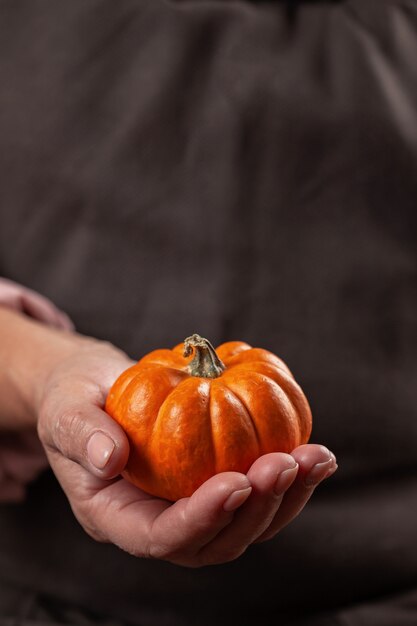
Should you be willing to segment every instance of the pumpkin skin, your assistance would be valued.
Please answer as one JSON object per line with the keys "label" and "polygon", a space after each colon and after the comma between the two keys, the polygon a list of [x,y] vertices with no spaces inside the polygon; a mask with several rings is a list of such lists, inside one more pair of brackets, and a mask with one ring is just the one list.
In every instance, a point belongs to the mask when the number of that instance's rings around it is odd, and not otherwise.
{"label": "pumpkin skin", "polygon": [[[107,398],[105,408],[109,415],[119,423],[128,436],[131,448],[129,459],[123,475],[134,484],[150,494],[172,501],[191,495],[202,483],[217,473],[227,471],[247,472],[254,461],[263,454],[274,452],[290,452],[296,447],[307,442],[311,434],[312,418],[308,401],[284,362],[271,352],[237,341],[224,343],[215,351],[209,342],[198,335],[193,335],[171,350],[161,349],[152,352],[121,374],[112,387]],[[194,350],[194,359],[187,358]]]}

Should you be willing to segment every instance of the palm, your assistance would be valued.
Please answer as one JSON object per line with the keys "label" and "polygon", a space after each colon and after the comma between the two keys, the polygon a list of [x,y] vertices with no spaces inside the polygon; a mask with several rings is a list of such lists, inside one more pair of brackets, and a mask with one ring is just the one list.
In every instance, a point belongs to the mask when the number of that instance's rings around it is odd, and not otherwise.
{"label": "palm", "polygon": [[[252,543],[272,537],[295,517],[305,505],[315,487],[305,487],[303,477],[315,462],[325,462],[323,447],[314,445],[306,445],[294,450],[293,457],[299,460],[300,468],[296,479],[288,477],[286,490],[280,495],[275,495],[272,490],[276,475],[288,466],[288,455],[279,453],[266,455],[255,462],[247,475],[253,488],[251,496],[237,512],[226,512],[221,508],[226,495],[247,485],[247,477],[231,472],[219,474],[205,483],[189,498],[184,498],[174,503],[151,496],[120,477],[108,481],[96,477],[76,463],[65,472],[67,481],[74,485],[70,490],[70,498],[76,516],[87,531],[97,540],[109,541],[136,556],[160,558],[184,565],[197,566],[227,561],[237,557]],[[330,462],[326,470],[332,470]]]}

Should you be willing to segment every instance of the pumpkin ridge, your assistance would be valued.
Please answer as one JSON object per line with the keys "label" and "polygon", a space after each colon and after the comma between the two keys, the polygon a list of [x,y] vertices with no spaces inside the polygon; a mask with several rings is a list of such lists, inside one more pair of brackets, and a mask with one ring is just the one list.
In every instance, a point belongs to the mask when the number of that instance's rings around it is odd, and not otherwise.
{"label": "pumpkin ridge", "polygon": [[[190,376],[187,376],[177,384],[167,395],[162,402],[159,408],[148,439],[150,445],[152,446],[153,440],[154,435],[158,425],[161,420],[161,415],[166,404],[167,404],[171,394],[177,392],[183,384],[189,384],[189,381],[192,380]],[[175,368],[170,368],[176,371],[182,371]]]}
{"label": "pumpkin ridge", "polygon": [[212,388],[213,383],[209,384],[208,401],[208,418],[210,425],[212,449],[212,454],[214,471],[217,475],[218,469],[216,449],[216,444],[212,418]]}
{"label": "pumpkin ridge", "polygon": [[[169,370],[173,370],[177,375],[178,369],[165,366],[157,365],[156,366],[152,363],[150,366],[145,369],[139,369],[135,374],[131,380],[126,386],[123,392],[120,397],[120,401],[125,394],[135,390],[138,383],[138,379],[143,381],[143,374],[149,371],[153,373],[156,370],[161,370],[165,373],[171,374]],[[132,390],[128,389],[132,386]]]}
{"label": "pumpkin ridge", "polygon": [[[295,415],[297,422],[298,428],[298,432],[304,431],[304,429],[301,416],[297,407],[293,401],[291,397],[284,388],[271,378],[266,375],[269,379],[280,387],[285,394],[292,407],[293,411],[294,416]],[[300,443],[300,435],[298,438],[297,446],[294,447],[297,447]]]}
{"label": "pumpkin ridge", "polygon": [[[308,417],[305,413],[310,413],[310,408],[306,399],[300,387],[294,378],[290,376],[284,371],[276,367],[278,371],[278,375],[284,379],[284,381],[297,396],[301,405],[301,403],[304,405],[302,413],[292,398],[292,394],[287,392],[285,388],[275,381],[274,381],[284,392],[292,406],[298,423],[298,431],[304,435],[304,437],[299,436],[299,445],[305,437],[307,429],[305,422],[309,421]],[[266,377],[270,378],[266,373]]]}
{"label": "pumpkin ridge", "polygon": [[260,360],[238,362],[234,364],[232,364],[227,367],[227,371],[230,371],[235,370],[240,367],[246,371],[250,371],[253,367],[254,372],[259,365],[264,366],[264,365],[269,366],[277,370],[280,375],[282,373],[289,377],[291,376],[288,371],[280,367],[276,364],[268,361],[264,361]]}
{"label": "pumpkin ridge", "polygon": [[180,355],[178,353],[168,349],[158,349],[149,353],[140,359],[137,365],[142,366],[152,365],[155,366],[166,367],[183,371],[187,364],[187,361]]}
{"label": "pumpkin ridge", "polygon": [[[174,415],[180,403],[181,396],[184,395],[184,390],[180,387],[189,386],[185,393],[189,396],[192,394],[199,394],[201,384],[204,384],[208,390],[206,405],[207,415],[198,414],[200,423],[204,423],[203,419],[210,420],[209,403],[210,383],[205,379],[187,376],[176,386],[172,389],[161,404],[158,411],[148,439],[148,448],[155,459],[160,465],[160,458],[153,455],[160,445],[160,440],[161,434],[166,435],[167,427],[166,417]],[[172,479],[168,478],[163,464],[159,467],[157,479],[160,483],[165,485],[164,489],[173,489]],[[213,459],[212,453],[213,445],[211,441],[209,446],[205,446],[209,451],[209,458]],[[190,475],[179,474],[180,480],[189,479]],[[209,433],[211,429],[211,422],[205,422]],[[168,460],[168,464],[172,461],[172,456]],[[176,499],[183,496],[177,496]]]}
{"label": "pumpkin ridge", "polygon": [[[231,366],[230,370],[234,370],[234,375],[240,366],[243,371],[248,372],[252,371],[252,364],[256,373],[267,378],[280,387],[282,391],[286,396],[292,407],[298,423],[299,431],[304,435],[299,437],[300,441],[307,439],[311,430],[305,425],[311,421],[311,411],[308,402],[303,393],[301,388],[296,381],[291,373],[281,368],[276,364],[263,361],[256,361],[250,362],[248,361]],[[303,407],[297,405],[294,401],[291,395],[284,386],[272,378],[268,373],[260,372],[255,369],[259,366],[269,368],[275,371],[278,377],[283,379],[283,381],[298,398],[299,402]]]}
{"label": "pumpkin ridge", "polygon": [[[298,399],[299,404],[303,406],[301,411],[293,399],[292,393],[288,393],[286,388],[275,381],[272,381],[279,385],[287,397],[293,407],[295,416],[296,415],[298,424],[298,428],[300,435],[299,440],[299,444],[302,443],[309,438],[311,429],[307,428],[307,423],[311,423],[311,410],[307,400],[299,385],[292,375],[271,364],[271,367],[276,369],[279,377],[283,378],[284,382]],[[265,376],[269,377],[266,373]]]}
{"label": "pumpkin ridge", "polygon": [[[298,410],[291,397],[283,387],[272,378],[266,374],[261,374],[260,372],[256,372],[259,374],[270,380],[273,384],[279,387],[285,395],[290,404],[292,408],[293,415],[294,415],[297,422],[298,432],[305,429],[301,423],[301,417]],[[279,374],[283,373],[286,374],[285,370],[281,370],[280,368],[276,367]],[[298,435],[298,439],[296,447],[300,444],[300,438]]]}
{"label": "pumpkin ridge", "polygon": [[[297,443],[292,447],[296,448],[300,439],[297,429],[299,422],[298,414],[284,389],[275,381],[270,377],[265,374],[255,371],[249,370],[248,368],[247,373],[252,377],[266,383],[279,390],[278,396],[284,397],[290,408],[290,412],[285,421],[286,421],[293,432],[291,433],[296,435],[295,440]],[[255,429],[257,428],[255,419],[255,415],[252,419],[253,419]],[[263,454],[264,448],[260,446],[260,454]],[[238,393],[235,394],[239,397]]]}
{"label": "pumpkin ridge", "polygon": [[[293,376],[289,368],[285,362],[274,354],[267,350],[261,348],[251,347],[250,349],[239,352],[229,359],[226,364],[229,369],[245,363],[249,363],[251,364],[256,362],[261,363],[268,363],[276,367],[290,375]],[[255,358],[248,358],[248,356]]]}
{"label": "pumpkin ridge", "polygon": [[299,433],[300,418],[299,417],[298,412],[291,399],[283,387],[269,376],[267,374],[263,374],[259,372],[252,373],[264,379],[268,380],[271,384],[279,389],[285,397],[289,404],[292,410],[292,415],[298,426],[297,433],[297,444],[293,447],[298,447],[300,438],[298,433]]}
{"label": "pumpkin ridge", "polygon": [[147,361],[142,365],[143,369],[147,368],[148,367],[156,368],[165,369],[165,368],[183,372],[186,373],[186,364],[183,366],[171,364],[164,364],[163,362],[155,360],[156,361]]}
{"label": "pumpkin ridge", "polygon": [[251,415],[251,413],[248,408],[244,400],[240,396],[240,395],[230,388],[227,384],[223,383],[227,390],[242,406],[244,410],[253,429],[255,436],[259,455],[261,452],[261,447],[259,434],[254,420]]}
{"label": "pumpkin ridge", "polygon": [[231,367],[236,368],[242,365],[242,370],[247,371],[251,371],[250,366],[254,365],[255,373],[267,378],[274,383],[280,387],[280,388],[287,397],[293,408],[295,413],[298,415],[298,410],[289,394],[287,392],[282,385],[275,380],[267,373],[262,372],[255,370],[258,365],[270,367],[276,371],[278,376],[286,378],[285,382],[288,382],[291,386],[293,382],[296,386],[295,380],[290,376],[286,370],[282,369],[277,365],[270,363],[262,361],[256,361],[252,362],[241,363]]}
{"label": "pumpkin ridge", "polygon": [[[146,448],[151,451],[155,443],[155,436],[158,432],[158,427],[162,419],[162,409],[167,402],[172,392],[176,390],[185,380],[189,380],[186,378],[179,383],[179,384],[169,391],[162,401],[156,413],[155,418],[153,421],[152,426],[148,435],[146,443]],[[154,476],[152,476],[151,480],[154,481]],[[168,368],[171,369],[176,369],[174,368]],[[165,367],[162,368],[165,370]],[[151,493],[151,491],[148,492]]]}
{"label": "pumpkin ridge", "polygon": [[[139,367],[138,368],[138,364],[129,369],[136,370],[132,372],[131,379],[118,391],[117,395],[117,399],[115,404],[111,406],[112,413],[115,414],[117,413],[121,405],[125,400],[127,394],[129,394],[134,391],[133,387],[137,388],[135,387],[138,381],[138,377],[143,376],[144,372],[153,371],[156,369],[171,369],[176,370],[176,368],[169,368],[158,363],[148,362]],[[128,389],[131,387],[132,385],[132,389]],[[113,397],[112,400],[113,403]]]}
{"label": "pumpkin ridge", "polygon": [[[117,379],[110,390],[105,403],[105,410],[111,415],[115,415],[119,408],[122,399],[130,383],[136,378],[137,372],[137,363],[123,372]],[[126,379],[129,382],[125,382]]]}
{"label": "pumpkin ridge", "polygon": [[[160,413],[162,407],[167,400],[170,395],[184,380],[183,378],[178,384],[168,391],[167,395],[162,399],[157,412],[154,419],[152,423],[152,427],[147,437],[146,446],[148,446],[151,444],[153,436]],[[142,371],[138,371],[134,378],[130,382],[127,386],[124,392],[123,396],[121,396],[119,401],[121,402],[124,395],[130,391],[128,387],[132,386],[131,392],[134,393],[137,385],[138,384],[137,379],[140,378],[143,384],[143,379],[141,375],[143,375],[143,369]],[[168,373],[168,377],[172,373],[177,376],[179,369],[161,366],[157,366],[156,368],[152,367],[147,368],[147,371],[161,370],[165,377]]]}
{"label": "pumpkin ridge", "polygon": [[227,367],[227,362],[238,354],[252,348],[253,347],[245,342],[235,341],[230,341],[221,344],[215,349],[219,357],[224,363]]}
{"label": "pumpkin ridge", "polygon": [[177,389],[184,381],[183,380],[167,394],[161,403],[155,417],[148,439],[148,446],[152,447],[154,437],[157,426],[161,420],[162,409],[167,402],[169,397],[173,391]]}

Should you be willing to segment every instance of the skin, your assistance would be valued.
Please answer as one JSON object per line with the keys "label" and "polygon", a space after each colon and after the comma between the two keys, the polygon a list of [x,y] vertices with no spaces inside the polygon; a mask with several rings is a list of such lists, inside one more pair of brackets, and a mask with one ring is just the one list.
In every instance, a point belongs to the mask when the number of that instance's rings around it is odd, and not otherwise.
{"label": "skin", "polygon": [[[138,557],[163,559],[183,566],[194,567],[227,562],[237,558],[252,544],[272,538],[299,514],[320,482],[333,474],[337,467],[335,457],[324,445],[308,444],[298,447],[290,454],[272,453],[259,458],[251,467],[246,475],[235,472],[218,474],[207,481],[190,497],[172,503],[149,495],[120,477],[129,456],[129,443],[121,427],[104,412],[103,408],[109,388],[122,371],[134,363],[125,354],[110,344],[76,334],[68,324],[61,330],[43,325],[0,306],[0,495],[0,500],[10,501],[24,498],[26,486],[49,463],[67,496],[76,517],[86,532],[97,541],[110,542]],[[112,454],[100,454],[100,444],[107,441],[113,445]]]}

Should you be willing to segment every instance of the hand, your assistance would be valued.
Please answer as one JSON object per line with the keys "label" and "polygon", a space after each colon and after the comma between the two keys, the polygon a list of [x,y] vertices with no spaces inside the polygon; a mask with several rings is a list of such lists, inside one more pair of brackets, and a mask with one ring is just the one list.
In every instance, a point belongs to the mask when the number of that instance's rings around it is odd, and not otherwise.
{"label": "hand", "polygon": [[326,448],[316,445],[299,446],[292,454],[276,453],[265,455],[255,462],[246,475],[234,472],[219,473],[202,485],[191,497],[173,503],[148,495],[120,477],[129,456],[129,443],[123,430],[103,410],[106,394],[117,376],[132,363],[125,355],[107,344],[92,341],[89,349],[65,359],[49,376],[44,390],[39,419],[39,435],[44,445],[51,465],[69,500],[75,515],[85,530],[96,540],[113,543],[135,556],[157,558],[192,567],[225,562],[235,559],[252,543],[272,538],[301,511],[319,482],[334,472],[337,466],[334,457]]}
{"label": "hand", "polygon": [[[27,485],[35,479],[49,465],[43,448],[36,433],[36,428],[32,425],[26,425],[23,429],[11,430],[17,426],[15,419],[8,424],[9,430],[4,431],[4,420],[0,419],[0,503],[20,502],[25,499]],[[0,304],[21,312],[42,322],[47,325],[61,330],[72,331],[74,327],[73,323],[65,313],[61,311],[49,300],[43,296],[25,287],[0,277]],[[10,385],[6,384],[9,392],[10,392]]]}
{"label": "hand", "polygon": [[58,309],[49,299],[34,291],[4,278],[0,277],[0,304],[5,305],[10,308],[23,313],[48,325],[56,328],[70,331],[74,330],[74,325],[66,313]]}
{"label": "hand", "polygon": [[8,432],[0,433],[0,503],[23,501],[26,495],[26,487],[31,482],[49,465],[43,448],[40,443],[35,429],[28,429],[18,432]]}

